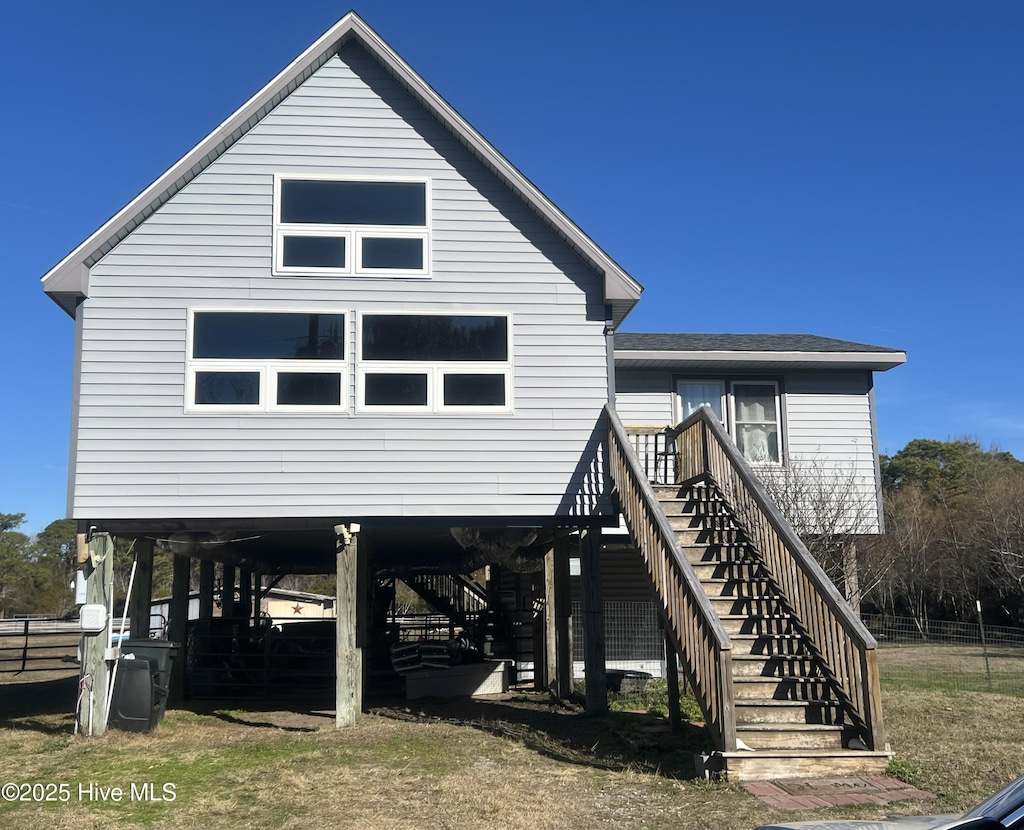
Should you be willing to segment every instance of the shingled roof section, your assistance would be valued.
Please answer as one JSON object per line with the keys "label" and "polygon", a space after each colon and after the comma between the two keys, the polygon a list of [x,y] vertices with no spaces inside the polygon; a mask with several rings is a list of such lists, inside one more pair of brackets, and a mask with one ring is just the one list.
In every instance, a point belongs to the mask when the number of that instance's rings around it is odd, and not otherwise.
{"label": "shingled roof section", "polygon": [[871,345],[823,337],[811,334],[738,334],[716,333],[646,333],[616,332],[613,345],[617,351],[700,352],[795,352],[818,353],[902,353],[899,349]]}

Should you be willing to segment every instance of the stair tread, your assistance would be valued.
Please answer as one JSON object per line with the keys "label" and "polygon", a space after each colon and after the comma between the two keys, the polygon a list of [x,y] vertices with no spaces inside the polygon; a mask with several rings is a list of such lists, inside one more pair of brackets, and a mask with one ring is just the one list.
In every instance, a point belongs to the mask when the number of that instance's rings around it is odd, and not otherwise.
{"label": "stair tread", "polygon": [[814,660],[814,655],[807,653],[799,653],[795,654],[732,654],[732,661],[740,660],[745,661],[760,661],[764,662],[783,659],[790,660]]}
{"label": "stair tread", "polygon": [[752,732],[840,732],[855,729],[851,724],[817,724],[795,723],[751,723],[749,724],[737,724],[737,731]]}
{"label": "stair tread", "polygon": [[736,759],[757,757],[766,758],[770,757],[781,758],[815,758],[820,759],[858,757],[883,759],[891,757],[892,753],[883,751],[861,750],[845,748],[825,749],[778,749],[766,748],[753,750],[739,750],[720,753],[723,757],[729,759]]}
{"label": "stair tread", "polygon": [[736,706],[748,706],[765,707],[772,706],[788,708],[804,708],[821,705],[834,706],[839,705],[839,701],[826,699],[792,700],[767,698],[754,698],[750,699],[741,699],[733,701]]}
{"label": "stair tread", "polygon": [[[800,633],[766,633],[762,634],[752,633],[740,633],[731,635],[729,639],[736,640],[752,640],[768,638],[781,639],[788,639],[799,640],[804,638]],[[794,656],[792,655],[784,655],[787,656]]]}
{"label": "stair tread", "polygon": [[735,578],[717,577],[704,577],[699,579],[700,583],[713,584],[753,583],[768,582],[770,577],[760,577],[756,576],[742,579]]}

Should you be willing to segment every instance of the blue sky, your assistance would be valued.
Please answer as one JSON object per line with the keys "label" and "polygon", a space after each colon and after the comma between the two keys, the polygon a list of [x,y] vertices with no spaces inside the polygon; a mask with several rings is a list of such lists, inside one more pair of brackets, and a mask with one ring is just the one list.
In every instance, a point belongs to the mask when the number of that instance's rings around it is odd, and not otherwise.
{"label": "blue sky", "polygon": [[[1024,373],[1021,368],[1024,307],[1024,4],[1017,0],[804,2],[604,2],[600,0],[524,0],[515,4],[368,0],[355,8],[425,79],[647,289],[624,328],[642,331],[804,332],[906,349],[909,363],[876,378],[880,449],[893,453],[915,437],[947,438],[968,435],[1024,458]],[[349,9],[320,0],[156,3],[58,1],[9,6],[0,35],[0,71],[8,83],[0,142],[0,233],[6,260],[0,330],[4,395],[0,512],[26,512],[31,532],[64,515],[74,324],[40,291],[39,277],[202,138]]]}

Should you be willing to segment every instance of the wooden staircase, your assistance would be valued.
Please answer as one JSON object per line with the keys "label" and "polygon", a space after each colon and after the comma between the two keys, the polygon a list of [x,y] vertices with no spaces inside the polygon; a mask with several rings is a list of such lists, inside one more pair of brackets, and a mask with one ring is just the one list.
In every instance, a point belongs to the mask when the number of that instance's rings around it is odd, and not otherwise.
{"label": "wooden staircase", "polygon": [[716,419],[701,410],[670,432],[671,465],[681,484],[650,485],[615,412],[609,408],[611,474],[633,543],[643,558],[663,607],[664,624],[720,750],[713,760],[733,781],[884,773],[890,756],[884,745],[873,639],[836,591],[769,498]]}
{"label": "wooden staircase", "polygon": [[406,574],[401,577],[406,584],[439,613],[445,614],[454,623],[465,628],[469,623],[470,617],[478,615],[487,609],[487,598],[485,589],[471,579],[457,574],[443,573]]}
{"label": "wooden staircase", "polygon": [[722,753],[730,777],[735,780],[847,774],[883,774],[887,765],[888,753],[867,751],[832,684],[787,604],[718,493],[710,485],[691,486],[660,485],[653,488],[685,558],[692,568],[732,643],[732,677],[737,751]]}

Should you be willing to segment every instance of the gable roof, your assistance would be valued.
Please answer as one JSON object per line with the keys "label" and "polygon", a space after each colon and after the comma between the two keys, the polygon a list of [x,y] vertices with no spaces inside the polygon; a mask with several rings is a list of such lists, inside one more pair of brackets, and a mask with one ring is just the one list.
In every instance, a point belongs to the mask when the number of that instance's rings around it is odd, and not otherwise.
{"label": "gable roof", "polygon": [[806,334],[651,333],[617,332],[614,337],[615,365],[625,368],[672,368],[699,371],[714,371],[726,369],[747,370],[807,369],[840,368],[884,371],[906,362],[906,354],[902,350]]}
{"label": "gable roof", "polygon": [[42,277],[44,291],[72,316],[80,299],[89,296],[89,268],[220,156],[311,75],[350,42],[357,42],[458,140],[604,278],[605,302],[610,305],[617,324],[638,301],[643,288],[485,139],[354,12],[349,12],[225,121]]}

